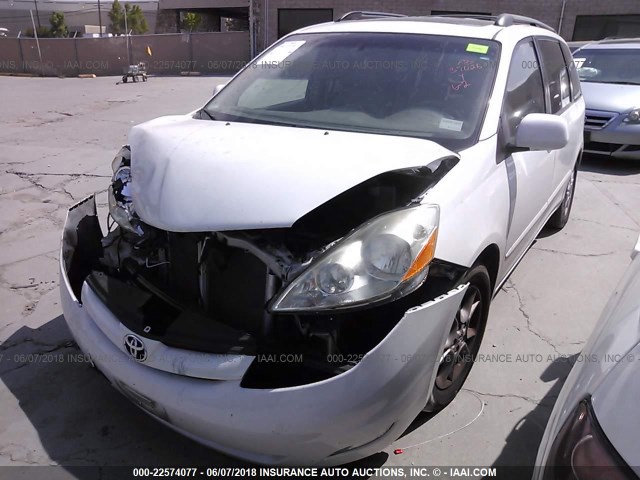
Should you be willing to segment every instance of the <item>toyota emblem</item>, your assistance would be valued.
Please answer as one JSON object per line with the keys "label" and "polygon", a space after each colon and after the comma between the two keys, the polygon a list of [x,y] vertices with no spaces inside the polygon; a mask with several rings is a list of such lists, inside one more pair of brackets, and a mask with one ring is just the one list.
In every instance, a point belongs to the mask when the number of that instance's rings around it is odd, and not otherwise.
{"label": "toyota emblem", "polygon": [[125,336],[124,340],[124,344],[125,348],[129,355],[139,362],[144,362],[147,358],[147,352],[143,342],[140,338],[135,335],[130,334]]}

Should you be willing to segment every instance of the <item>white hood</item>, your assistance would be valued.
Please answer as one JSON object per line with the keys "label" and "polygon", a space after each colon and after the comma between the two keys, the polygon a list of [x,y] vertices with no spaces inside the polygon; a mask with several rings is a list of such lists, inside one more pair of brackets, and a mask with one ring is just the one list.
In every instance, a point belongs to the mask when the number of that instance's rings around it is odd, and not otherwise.
{"label": "white hood", "polygon": [[142,220],[158,228],[178,232],[217,231],[245,229],[288,227],[307,213],[355,185],[387,171],[425,165],[434,160],[455,154],[431,141],[412,138],[263,125],[197,120],[187,116],[172,116],[157,119],[134,127],[129,135],[132,157],[132,192],[135,209]]}

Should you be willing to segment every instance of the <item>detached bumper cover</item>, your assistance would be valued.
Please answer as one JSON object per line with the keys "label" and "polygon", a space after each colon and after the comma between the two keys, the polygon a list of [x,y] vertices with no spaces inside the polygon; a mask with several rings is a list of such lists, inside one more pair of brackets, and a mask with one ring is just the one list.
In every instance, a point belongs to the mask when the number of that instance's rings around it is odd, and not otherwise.
{"label": "detached bumper cover", "polygon": [[[74,296],[65,267],[74,250],[75,230],[85,215],[95,215],[95,202],[90,198],[70,210],[65,227],[60,265],[61,298],[65,319],[78,344],[114,386],[141,408],[175,430],[204,444],[233,456],[262,464],[341,464],[375,453],[389,444],[402,433],[424,406],[433,383],[442,344],[467,286],[462,286],[428,303],[410,309],[386,338],[349,371],[321,382],[288,388],[265,390],[240,388],[241,376],[255,358],[249,357],[209,359],[201,365],[190,361],[189,352],[160,345],[164,364],[149,366],[136,360],[122,347],[126,330],[84,282],[81,293],[82,303]],[[184,372],[185,359],[192,371]]]}

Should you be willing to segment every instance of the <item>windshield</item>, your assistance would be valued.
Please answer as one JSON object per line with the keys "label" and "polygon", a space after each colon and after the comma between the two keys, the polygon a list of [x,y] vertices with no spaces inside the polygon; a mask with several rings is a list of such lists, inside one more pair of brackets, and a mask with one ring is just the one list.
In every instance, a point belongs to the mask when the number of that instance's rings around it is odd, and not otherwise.
{"label": "windshield", "polygon": [[586,49],[575,52],[574,59],[581,82],[590,82],[620,84],[629,84],[640,85],[640,49]]}
{"label": "windshield", "polygon": [[500,48],[496,42],[458,37],[403,34],[360,33],[297,34],[278,44],[247,68],[216,96],[203,110],[213,120],[260,123],[428,138],[455,150],[466,148],[475,142],[491,92]]}

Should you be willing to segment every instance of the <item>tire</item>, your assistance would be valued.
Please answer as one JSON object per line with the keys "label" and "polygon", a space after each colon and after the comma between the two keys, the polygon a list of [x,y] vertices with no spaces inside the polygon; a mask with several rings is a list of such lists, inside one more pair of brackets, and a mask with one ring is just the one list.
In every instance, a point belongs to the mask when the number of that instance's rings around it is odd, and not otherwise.
{"label": "tire", "polygon": [[477,356],[486,326],[491,298],[491,283],[489,273],[484,265],[478,265],[471,268],[465,275],[458,285],[470,283],[457,312],[451,324],[450,334],[441,349],[442,354],[432,391],[424,410],[430,412],[436,412],[442,410],[453,400],[464,383],[473,366],[474,361]]}
{"label": "tire", "polygon": [[575,191],[575,187],[577,175],[577,166],[573,171],[573,172],[565,188],[565,192],[561,203],[557,210],[553,213],[548,222],[547,225],[557,230],[561,230],[567,223],[569,219],[573,201]]}
{"label": "tire", "polygon": [[128,78],[127,76],[123,76],[122,81],[124,82],[122,83],[126,83],[128,82]]}

